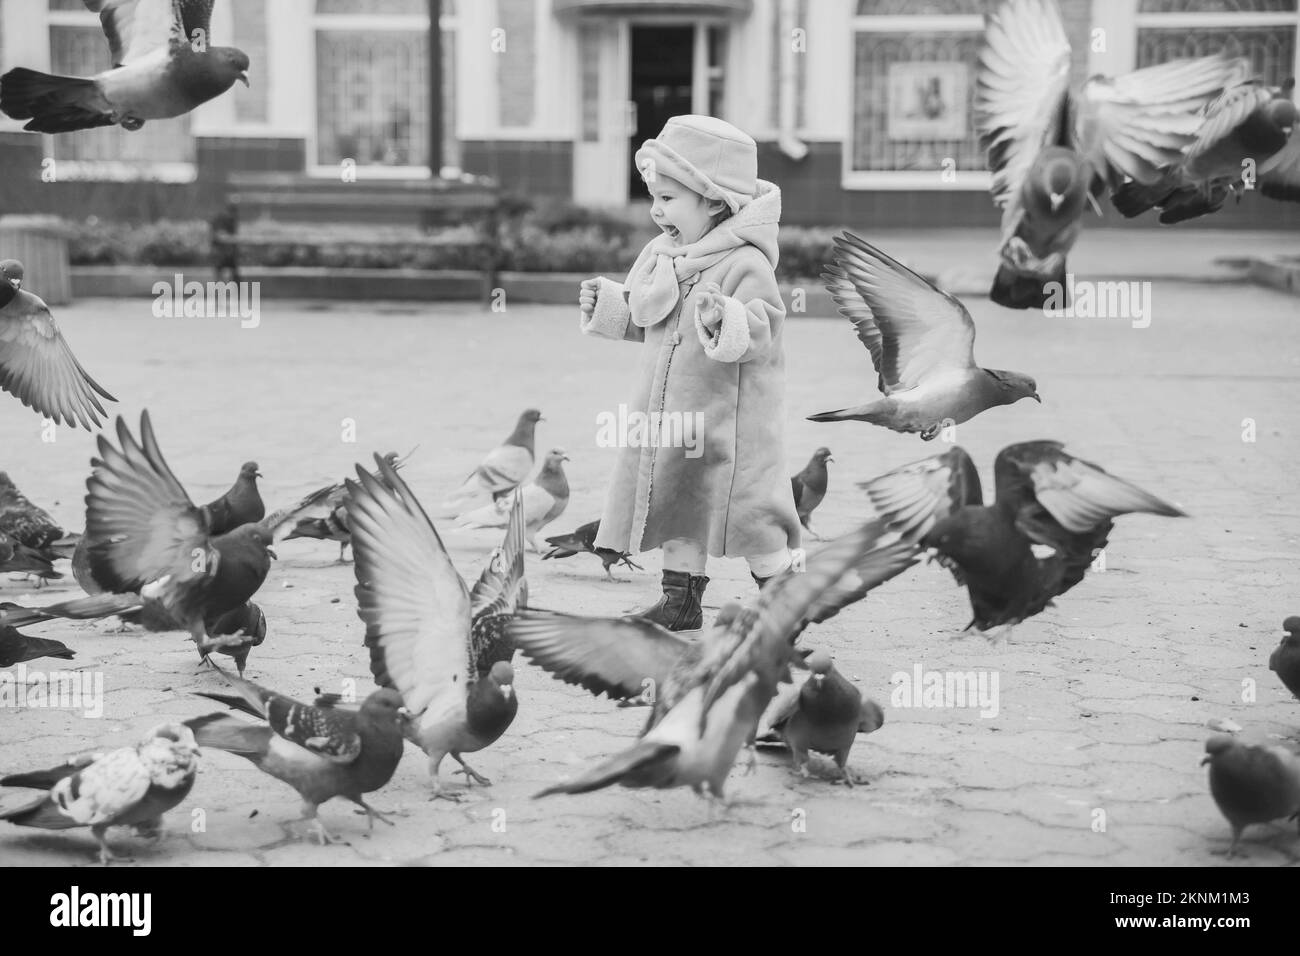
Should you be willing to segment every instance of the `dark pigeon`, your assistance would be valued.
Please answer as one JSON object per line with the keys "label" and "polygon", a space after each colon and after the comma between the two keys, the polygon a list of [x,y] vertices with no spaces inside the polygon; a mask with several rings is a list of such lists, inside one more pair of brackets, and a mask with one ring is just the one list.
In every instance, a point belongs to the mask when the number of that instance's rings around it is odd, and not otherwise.
{"label": "dark pigeon", "polygon": [[45,657],[72,660],[76,654],[60,641],[34,637],[22,634],[12,627],[0,624],[0,667],[9,667],[15,664]]}
{"label": "dark pigeon", "polygon": [[829,268],[824,278],[843,315],[850,319],[872,359],[882,397],[865,405],[808,416],[814,422],[858,420],[932,440],[946,427],[964,422],[992,407],[1012,404],[1026,397],[1040,401],[1034,380],[1023,373],[978,367],[974,357],[975,326],[969,313],[957,299],[850,232],[835,238],[837,266]]}
{"label": "dark pigeon", "polygon": [[119,124],[128,131],[140,130],[145,121],[177,117],[226,92],[237,81],[248,84],[249,57],[237,48],[211,46],[210,20],[213,0],[84,0],[88,9],[98,14],[110,48],[112,67],[88,78],[51,75],[18,66],[0,77],[0,110],[12,118],[26,120],[25,131],[58,133]]}
{"label": "dark pigeon", "polygon": [[1233,838],[1227,856],[1234,856],[1245,826],[1284,818],[1295,819],[1300,810],[1300,757],[1282,746],[1253,746],[1244,744],[1227,735],[1218,735],[1207,740],[1202,764],[1209,764],[1209,785],[1213,798],[1232,829]]}
{"label": "dark pigeon", "polygon": [[370,830],[375,818],[392,823],[365,802],[364,795],[384,787],[392,777],[404,751],[400,726],[405,713],[399,693],[383,687],[373,692],[356,712],[323,705],[330,702],[319,698],[317,706],[303,704],[255,684],[226,674],[237,694],[199,693],[265,721],[254,726],[222,712],[186,720],[200,746],[224,750],[248,759],[261,770],[293,787],[303,798],[303,817],[322,844],[337,842],[317,817],[318,806],[335,797],[344,797],[366,810]]}
{"label": "dark pigeon", "polygon": [[1283,621],[1283,628],[1286,633],[1278,647],[1273,650],[1269,660],[1269,666],[1293,695],[1300,698],[1300,616],[1290,616]]}
{"label": "dark pigeon", "polygon": [[57,423],[83,427],[90,431],[100,426],[105,410],[99,399],[117,400],[86,373],[70,349],[45,302],[22,288],[24,273],[22,264],[13,258],[0,261],[0,388],[11,393],[25,405]]}
{"label": "dark pigeon", "polygon": [[812,528],[810,522],[812,513],[821,503],[825,496],[828,485],[828,475],[827,464],[834,460],[829,449],[825,447],[817,448],[805,468],[791,478],[792,490],[798,517],[803,528],[816,540],[823,540]]}
{"label": "dark pigeon", "polygon": [[61,573],[54,571],[51,559],[28,547],[12,539],[0,532],[0,572],[13,572],[31,574],[39,580],[57,579],[62,577]]}
{"label": "dark pigeon", "polygon": [[[1132,513],[1186,516],[1180,509],[1082,459],[1073,458],[1057,441],[1034,441],[1007,446],[998,454],[994,469],[996,488],[994,505],[984,506],[979,476],[968,454],[957,445],[945,453],[904,467],[862,484],[876,509],[903,537],[935,550],[968,592],[975,616],[967,627],[982,631],[1001,625],[1012,626],[1039,613],[1081,581],[1098,551],[1105,547],[1115,516]],[[1035,556],[1032,545],[1048,546],[1053,552],[1046,557]]]}
{"label": "dark pigeon", "polygon": [[223,535],[245,524],[260,522],[265,517],[266,510],[257,486],[257,478],[262,477],[256,462],[250,461],[243,464],[233,486],[221,496],[203,507],[204,515],[207,521],[209,533],[213,536]]}
{"label": "dark pigeon", "polygon": [[607,578],[613,580],[611,565],[622,565],[635,570],[642,570],[641,566],[631,561],[628,552],[618,552],[608,548],[593,546],[599,527],[598,520],[583,525],[570,534],[549,537],[545,539],[552,549],[542,556],[542,560],[568,558],[580,553],[587,553],[596,555],[601,561]]}

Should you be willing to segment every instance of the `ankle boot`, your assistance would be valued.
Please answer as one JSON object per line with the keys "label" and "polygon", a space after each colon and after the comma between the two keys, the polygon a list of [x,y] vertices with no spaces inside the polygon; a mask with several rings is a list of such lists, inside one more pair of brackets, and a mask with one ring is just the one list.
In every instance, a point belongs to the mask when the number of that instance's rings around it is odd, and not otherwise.
{"label": "ankle boot", "polygon": [[634,615],[658,624],[672,631],[694,630],[700,628],[703,622],[701,600],[709,579],[706,575],[664,569],[662,577],[663,596],[656,604]]}

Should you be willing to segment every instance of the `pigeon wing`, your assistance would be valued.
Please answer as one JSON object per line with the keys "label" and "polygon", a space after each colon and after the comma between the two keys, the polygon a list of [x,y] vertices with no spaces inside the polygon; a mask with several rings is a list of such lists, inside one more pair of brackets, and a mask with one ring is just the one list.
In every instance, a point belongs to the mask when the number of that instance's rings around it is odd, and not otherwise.
{"label": "pigeon wing", "polygon": [[468,643],[471,624],[470,595],[427,514],[396,469],[377,457],[381,473],[375,478],[358,466],[358,481],[348,480],[347,512],[352,531],[359,616],[366,626],[365,644],[371,649],[371,669],[378,684],[395,688],[413,715],[432,707],[440,711],[465,696],[471,665]]}
{"label": "pigeon wing", "polygon": [[983,497],[980,479],[972,458],[959,446],[955,446],[942,454],[906,465],[858,485],[866,490],[876,512],[887,521],[890,528],[908,541],[920,542],[937,522],[967,505],[983,505]]}
{"label": "pigeon wing", "polygon": [[951,370],[974,369],[973,347],[976,328],[963,305],[922,277],[848,231],[835,239],[837,261],[871,311],[882,338],[880,375],[888,393],[917,386],[929,376]]}
{"label": "pigeon wing", "polygon": [[493,551],[471,592],[471,616],[476,619],[485,614],[507,614],[527,604],[527,585],[524,573],[524,555],[526,544],[526,528],[521,493],[517,490],[511,496],[511,506],[504,539],[501,546]]}
{"label": "pigeon wing", "polygon": [[184,0],[84,0],[88,9],[99,15],[101,26],[109,44],[113,66],[120,66],[135,62],[173,43],[173,35],[184,37],[179,9]]}
{"label": "pigeon wing", "polygon": [[150,786],[149,772],[132,746],[112,751],[88,766],[58,781],[50,790],[50,798],[62,814],[79,824],[89,826],[106,824],[130,809],[143,799]]}
{"label": "pigeon wing", "polygon": [[883,337],[869,306],[857,289],[848,273],[840,266],[827,266],[822,275],[825,285],[842,315],[850,320],[861,343],[867,348],[878,377],[878,388],[882,393],[886,392],[886,385],[881,374],[883,366]]}
{"label": "pigeon wing", "polygon": [[23,404],[58,422],[93,430],[100,425],[105,410],[99,399],[116,400],[84,371],[59,330],[48,307],[39,297],[21,289],[7,307],[0,311],[0,387],[16,396]]}

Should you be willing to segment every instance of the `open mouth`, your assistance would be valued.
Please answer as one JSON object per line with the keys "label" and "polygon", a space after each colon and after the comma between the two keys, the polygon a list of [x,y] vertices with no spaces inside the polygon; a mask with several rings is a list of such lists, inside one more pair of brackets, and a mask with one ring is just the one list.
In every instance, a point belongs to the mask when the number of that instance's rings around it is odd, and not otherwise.
{"label": "open mouth", "polygon": [[660,227],[666,235],[670,237],[674,242],[680,241],[681,235],[680,230],[668,223],[660,223]]}

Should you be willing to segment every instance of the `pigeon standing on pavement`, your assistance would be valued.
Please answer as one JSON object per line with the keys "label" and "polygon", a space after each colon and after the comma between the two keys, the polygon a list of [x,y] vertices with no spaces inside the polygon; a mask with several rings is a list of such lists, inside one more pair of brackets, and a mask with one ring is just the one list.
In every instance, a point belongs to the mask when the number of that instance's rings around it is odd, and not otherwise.
{"label": "pigeon standing on pavement", "polygon": [[980,53],[975,100],[976,124],[993,173],[992,198],[1003,211],[999,269],[989,295],[995,303],[1014,309],[1041,308],[1054,296],[1047,284],[1067,285],[1066,257],[1079,236],[1084,209],[1108,189],[1116,189],[1125,177],[1146,185],[1158,180],[1166,168],[1178,165],[1200,129],[1203,108],[1245,71],[1245,62],[1221,56],[1174,60],[1116,77],[1092,76],[1077,93],[1070,88],[1071,50],[1055,0],[1003,0],[986,19],[984,43]]}
{"label": "pigeon standing on pavement", "polygon": [[[0,472],[0,540],[7,539],[20,552],[18,564],[25,563],[31,566],[24,568],[11,567],[10,570],[25,570],[39,581],[63,577],[51,567],[54,561],[71,555],[80,541],[80,536],[66,533],[49,514],[22,494],[5,472]],[[12,557],[0,552],[0,564]]]}
{"label": "pigeon standing on pavement", "polygon": [[110,48],[112,67],[91,77],[71,77],[47,74],[18,66],[0,77],[0,110],[12,118],[27,120],[25,131],[58,133],[119,124],[128,131],[139,130],[146,121],[177,117],[226,92],[237,80],[248,86],[249,57],[237,48],[211,46],[210,20],[213,0],[84,0],[88,9],[98,14]]}
{"label": "pigeon standing on pavement", "polygon": [[613,580],[610,566],[618,564],[634,570],[642,570],[641,566],[631,561],[628,552],[618,552],[608,548],[594,546],[594,542],[599,530],[599,520],[585,524],[569,534],[550,537],[545,539],[552,549],[542,556],[542,560],[568,558],[580,553],[591,553],[601,560],[607,578]]}
{"label": "pigeon standing on pavement", "polygon": [[851,787],[855,782],[847,766],[848,756],[858,734],[869,734],[884,724],[883,710],[873,700],[864,699],[858,688],[842,676],[835,668],[829,655],[822,651],[814,651],[804,662],[812,675],[800,686],[784,689],[764,715],[757,738],[761,742],[783,741],[791,752],[793,769],[806,779],[809,775],[808,764],[810,751],[831,755],[840,771],[840,781]]}
{"label": "pigeon standing on pavement", "polygon": [[[646,728],[632,747],[562,783],[543,790],[538,797],[556,793],[584,793],[610,786],[668,788],[687,785],[700,794],[722,799],[724,783],[741,747],[752,741],[760,718],[781,683],[790,681],[789,666],[795,655],[794,641],[810,621],[824,619],[842,607],[843,579],[852,576],[857,597],[914,564],[912,548],[879,545],[886,535],[884,525],[873,521],[809,554],[804,571],[786,570],[769,581],[750,607],[726,604],[702,639],[698,653],[681,657],[658,689]],[[578,665],[595,670],[601,660],[589,656]],[[580,655],[584,640],[572,640],[570,648]]]}
{"label": "pigeon standing on pavement", "polygon": [[1244,827],[1283,818],[1294,819],[1300,811],[1300,757],[1282,746],[1254,746],[1244,744],[1227,735],[1218,735],[1207,739],[1202,764],[1209,764],[1209,785],[1213,798],[1232,828],[1233,838],[1227,856],[1235,856]]}
{"label": "pigeon standing on pavement", "polygon": [[39,580],[60,578],[61,574],[54,570],[51,559],[44,556],[0,532],[0,572],[18,572],[33,575]]}
{"label": "pigeon standing on pavement", "polygon": [[[562,463],[569,460],[562,449],[556,448],[548,452],[542,468],[532,480],[520,489],[527,541],[534,551],[540,553],[536,540],[537,533],[563,514],[567,507],[570,493],[568,481]],[[510,520],[511,509],[509,500],[504,499],[459,516],[457,527],[462,529],[505,528]]]}
{"label": "pigeon standing on pavement", "polygon": [[45,639],[24,635],[10,626],[0,624],[0,668],[45,657],[72,660],[76,654],[64,644],[56,640]]}
{"label": "pigeon standing on pavement", "polygon": [[303,821],[310,821],[310,831],[323,844],[340,842],[328,832],[317,816],[318,807],[333,797],[344,797],[366,810],[370,830],[375,818],[392,823],[365,802],[364,795],[384,787],[394,774],[403,752],[402,721],[406,713],[399,695],[391,689],[379,688],[368,697],[356,712],[335,708],[333,698],[319,698],[315,706],[303,704],[253,683],[224,674],[237,693],[233,696],[200,691],[200,695],[218,701],[265,721],[255,726],[223,712],[186,720],[200,746],[223,750],[248,759],[259,769],[293,787],[303,798]]}
{"label": "pigeon standing on pavement", "polygon": [[812,512],[820,505],[825,496],[828,485],[828,473],[827,464],[834,460],[829,449],[825,447],[817,448],[805,468],[791,478],[792,490],[799,520],[804,529],[816,540],[823,540],[812,528],[810,522]]}
{"label": "pigeon standing on pavement", "polygon": [[[1105,547],[1115,516],[1133,513],[1186,517],[1182,510],[1084,460],[1069,455],[1058,441],[1033,441],[1006,446],[997,457],[994,468],[996,489],[994,505],[985,507],[978,472],[968,454],[958,446],[938,456],[908,465],[862,484],[879,514],[902,536],[934,550],[968,592],[974,615],[969,625],[982,632],[1001,625],[1012,626],[1039,613],[1082,580],[1099,550]],[[1034,544],[1053,549],[1047,558],[1034,555]]]}
{"label": "pigeon standing on pavement", "polygon": [[158,839],[162,834],[162,816],[183,801],[192,788],[198,768],[198,746],[189,728],[176,724],[164,724],[152,729],[139,744],[102,754],[91,754],[50,770],[0,777],[0,786],[32,788],[47,791],[33,801],[0,813],[0,819],[22,826],[46,829],[66,829],[89,826],[99,845],[99,859],[103,865],[118,859],[107,843],[106,832],[112,826],[131,826],[140,834]]}
{"label": "pigeon standing on pavement", "polygon": [[70,349],[45,302],[22,288],[24,273],[22,264],[13,258],[0,261],[0,388],[11,393],[25,405],[57,423],[83,427],[91,432],[101,424],[100,415],[107,414],[99,399],[117,401],[86,373]]}
{"label": "pigeon standing on pavement", "polygon": [[498,502],[521,484],[532,470],[535,460],[535,426],[543,419],[539,410],[530,408],[521,413],[512,432],[502,444],[493,449],[467,477],[459,489],[445,500],[439,513],[441,517],[454,517],[489,495],[492,502]]}
{"label": "pigeon standing on pavement", "polygon": [[964,422],[990,408],[1029,398],[1040,401],[1034,380],[1023,373],[978,367],[974,358],[975,326],[967,310],[957,299],[850,232],[835,238],[837,265],[823,275],[842,314],[849,318],[872,358],[882,398],[864,405],[808,416],[814,422],[858,420],[932,440],[946,427]]}
{"label": "pigeon standing on pavement", "polygon": [[434,797],[457,798],[442,791],[438,767],[448,753],[460,764],[467,778],[486,786],[491,781],[469,768],[460,755],[480,751],[495,742],[513,722],[518,706],[510,663],[514,650],[502,630],[516,610],[527,605],[527,584],[524,574],[524,524],[522,492],[514,493],[503,544],[494,552],[471,592],[457,572],[436,529],[409,487],[389,463],[377,456],[378,476],[357,467],[357,481],[348,480],[347,508],[353,536],[358,614],[364,623],[375,682],[396,689],[412,715],[404,732],[427,753]]}
{"label": "pigeon standing on pavement", "polygon": [[[339,543],[339,556],[336,563],[344,563],[345,550],[351,543],[351,534],[345,505],[346,495],[345,480],[326,486],[307,496],[293,511],[292,517],[293,525],[284,540],[303,538],[335,541]],[[395,453],[390,452],[384,456],[397,470],[409,458],[411,453],[400,460]]]}
{"label": "pigeon standing on pavement", "polygon": [[1300,698],[1300,616],[1290,616],[1283,621],[1283,628],[1286,633],[1277,648],[1273,650],[1269,660],[1269,666],[1293,695]]}
{"label": "pigeon standing on pavement", "polygon": [[210,534],[206,512],[195,506],[164,460],[147,411],[142,414],[138,443],[120,416],[116,428],[120,451],[102,434],[97,438],[100,457],[92,459],[92,475],[87,481],[85,537],[89,538],[90,577],[110,592],[157,600],[189,631],[202,656],[219,649],[234,655],[242,671],[249,644],[247,635],[213,636],[207,624],[244,605],[260,588],[270,570],[272,534],[262,523],[245,524],[219,537]]}

